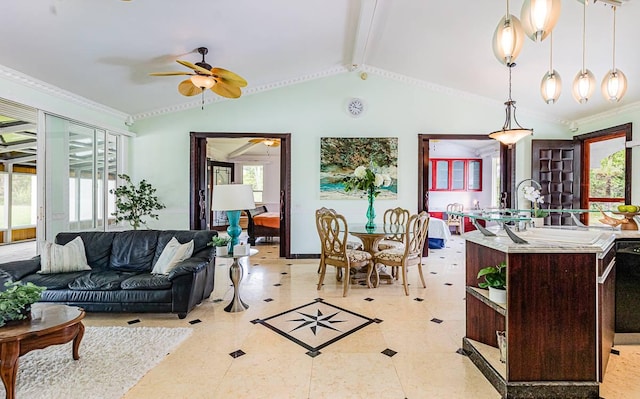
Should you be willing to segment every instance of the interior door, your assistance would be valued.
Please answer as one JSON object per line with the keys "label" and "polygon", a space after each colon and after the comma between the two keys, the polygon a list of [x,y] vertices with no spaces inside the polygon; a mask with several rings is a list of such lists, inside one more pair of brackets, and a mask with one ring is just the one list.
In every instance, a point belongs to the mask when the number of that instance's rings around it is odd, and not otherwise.
{"label": "interior door", "polygon": [[[542,208],[555,209],[580,209],[581,149],[579,141],[575,140],[533,140],[532,141],[532,156],[531,177],[542,185],[541,193],[545,202]],[[546,225],[572,225],[573,223],[569,213],[552,212],[545,220]]]}
{"label": "interior door", "polygon": [[234,164],[232,163],[213,161],[207,160],[207,174],[208,188],[204,206],[201,205],[201,209],[204,209],[205,215],[209,215],[209,228],[211,229],[217,226],[226,226],[228,223],[225,211],[211,211],[211,200],[214,186],[220,184],[229,184],[234,183]]}

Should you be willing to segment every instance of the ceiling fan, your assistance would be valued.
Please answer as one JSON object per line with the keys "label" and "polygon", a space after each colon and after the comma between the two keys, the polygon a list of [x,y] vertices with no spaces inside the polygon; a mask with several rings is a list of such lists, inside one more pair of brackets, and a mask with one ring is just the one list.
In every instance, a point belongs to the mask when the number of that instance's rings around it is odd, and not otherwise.
{"label": "ceiling fan", "polygon": [[198,47],[197,52],[202,55],[202,61],[194,64],[190,62],[181,60],[176,60],[176,62],[193,70],[193,72],[158,72],[150,73],[151,76],[165,76],[188,75],[191,77],[178,84],[178,91],[185,96],[193,96],[202,93],[207,89],[211,89],[215,93],[223,97],[230,98],[237,98],[241,96],[241,92],[240,88],[247,86],[246,80],[233,72],[221,68],[213,67],[205,61],[205,56],[208,52],[207,47]]}
{"label": "ceiling fan", "polygon": [[257,138],[253,139],[250,139],[249,142],[254,144],[258,144],[261,143],[268,147],[275,147],[280,146],[281,142],[281,140],[277,138]]}

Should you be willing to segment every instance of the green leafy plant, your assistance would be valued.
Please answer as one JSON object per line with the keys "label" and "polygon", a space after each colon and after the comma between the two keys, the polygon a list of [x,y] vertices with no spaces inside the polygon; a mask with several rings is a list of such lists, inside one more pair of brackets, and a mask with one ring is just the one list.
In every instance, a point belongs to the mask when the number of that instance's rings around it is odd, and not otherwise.
{"label": "green leafy plant", "polygon": [[364,166],[358,166],[355,170],[352,177],[351,175],[343,180],[345,193],[354,190],[362,190],[376,198],[380,192],[377,188],[384,186],[389,186],[391,183],[391,178],[387,175],[376,173],[374,173],[371,169]]}
{"label": "green leafy plant", "polygon": [[208,246],[221,247],[227,246],[230,241],[231,241],[230,237],[228,237],[214,236],[208,244],[207,243]]}
{"label": "green leafy plant", "polygon": [[137,186],[133,184],[130,177],[124,173],[117,176],[126,182],[125,184],[109,191],[116,196],[116,212],[111,214],[116,217],[116,222],[127,221],[136,231],[141,224],[147,227],[146,223],[141,218],[148,217],[158,220],[158,215],[153,212],[167,207],[160,202],[155,194],[156,189],[144,179]]}
{"label": "green leafy plant", "polygon": [[499,289],[506,289],[506,262],[501,262],[500,264],[493,266],[486,267],[482,269],[478,272],[477,278],[480,279],[482,276],[485,280],[480,282],[478,284],[479,288],[484,288],[491,287]]}
{"label": "green leafy plant", "polygon": [[38,286],[30,282],[23,284],[19,281],[15,282],[5,282],[5,291],[0,292],[0,326],[3,326],[7,321],[20,320],[26,319],[29,311],[32,304],[36,302],[41,298],[41,293],[47,288]]}

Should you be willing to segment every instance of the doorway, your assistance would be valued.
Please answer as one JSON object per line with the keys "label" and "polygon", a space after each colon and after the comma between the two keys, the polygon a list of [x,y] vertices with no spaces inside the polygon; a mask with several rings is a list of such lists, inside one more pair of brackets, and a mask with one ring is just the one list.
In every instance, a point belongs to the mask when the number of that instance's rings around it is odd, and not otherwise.
{"label": "doorway", "polygon": [[204,208],[204,214],[208,214],[208,210],[211,199],[208,188],[207,173],[207,139],[226,138],[268,139],[277,139],[280,144],[280,155],[279,160],[280,179],[277,205],[280,216],[280,233],[279,240],[280,244],[279,257],[291,258],[290,241],[290,199],[291,177],[291,133],[228,133],[206,132],[190,132],[190,229],[208,229],[206,219],[201,217]]}

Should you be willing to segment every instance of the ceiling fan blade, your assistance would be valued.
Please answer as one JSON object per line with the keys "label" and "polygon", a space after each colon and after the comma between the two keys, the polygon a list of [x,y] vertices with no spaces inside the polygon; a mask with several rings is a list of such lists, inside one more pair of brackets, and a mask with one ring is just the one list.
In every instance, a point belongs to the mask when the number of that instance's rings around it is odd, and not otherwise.
{"label": "ceiling fan blade", "polygon": [[249,142],[252,143],[256,144],[260,143],[266,139],[260,138],[256,138],[254,139],[250,139]]}
{"label": "ceiling fan blade", "polygon": [[241,91],[239,87],[230,85],[225,83],[219,80],[211,89],[215,93],[223,97],[232,98],[239,98],[241,95]]}
{"label": "ceiling fan blade", "polygon": [[243,78],[233,72],[220,68],[212,68],[211,73],[215,76],[222,78],[224,82],[239,87],[243,87],[247,86],[247,81]]}
{"label": "ceiling fan blade", "polygon": [[187,79],[183,81],[178,85],[178,90],[182,95],[187,96],[192,96],[200,94],[203,90],[192,83],[190,79]]}
{"label": "ceiling fan blade", "polygon": [[149,74],[151,76],[167,76],[186,75],[194,75],[193,73],[189,72],[154,72]]}
{"label": "ceiling fan blade", "polygon": [[201,74],[208,75],[212,75],[211,71],[194,64],[187,61],[179,60],[175,61],[182,65],[192,69]]}

